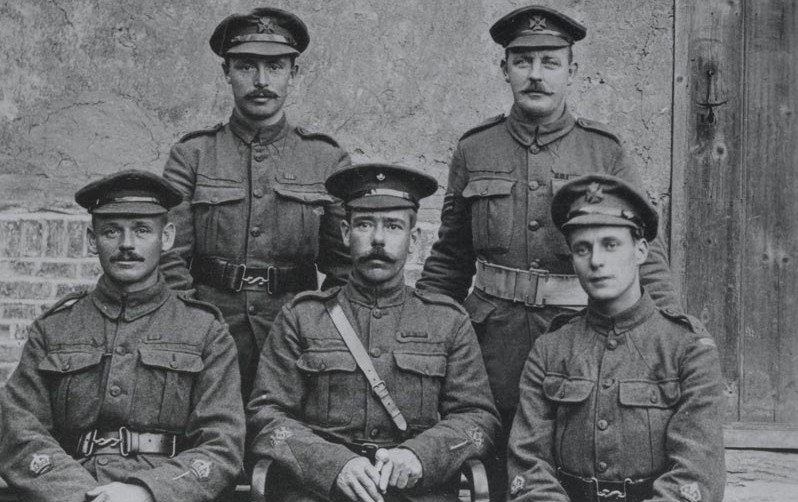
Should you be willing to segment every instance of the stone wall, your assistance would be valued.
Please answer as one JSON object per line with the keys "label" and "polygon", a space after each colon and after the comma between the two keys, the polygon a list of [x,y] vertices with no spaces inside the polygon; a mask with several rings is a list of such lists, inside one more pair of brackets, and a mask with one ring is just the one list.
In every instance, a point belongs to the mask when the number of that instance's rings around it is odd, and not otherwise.
{"label": "stone wall", "polygon": [[[30,320],[66,291],[91,285],[98,271],[96,260],[86,254],[83,229],[86,219],[71,201],[75,190],[90,180],[125,167],[161,171],[171,144],[186,132],[227,120],[233,102],[216,57],[206,43],[215,24],[231,12],[245,12],[258,4],[252,2],[197,0],[0,0],[0,146],[0,383],[15,365]],[[489,39],[488,28],[499,16],[529,2],[514,0],[406,0],[398,3],[376,0],[279,0],[270,4],[297,12],[311,29],[311,47],[299,58],[300,72],[287,108],[290,118],[308,129],[332,133],[357,161],[380,160],[400,162],[427,170],[445,186],[447,162],[458,137],[473,125],[510,108],[511,96],[498,66],[503,51]],[[580,68],[571,91],[571,106],[581,115],[609,123],[622,136],[667,224],[670,178],[673,0],[540,0],[587,24],[589,36],[574,48]],[[421,215],[424,246],[413,258],[407,279],[414,281],[437,229],[442,190],[424,204]]]}

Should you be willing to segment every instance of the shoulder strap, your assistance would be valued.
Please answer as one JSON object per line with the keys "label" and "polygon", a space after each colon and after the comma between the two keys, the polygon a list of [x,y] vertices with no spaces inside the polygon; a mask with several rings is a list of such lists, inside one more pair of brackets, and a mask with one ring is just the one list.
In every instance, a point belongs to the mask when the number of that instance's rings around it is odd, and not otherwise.
{"label": "shoulder strap", "polygon": [[339,333],[360,369],[366,377],[373,391],[377,396],[393,422],[400,431],[404,433],[407,429],[407,423],[401,412],[390,395],[385,383],[378,374],[369,356],[348,319],[346,317],[336,297],[331,297],[325,304],[326,309]]}

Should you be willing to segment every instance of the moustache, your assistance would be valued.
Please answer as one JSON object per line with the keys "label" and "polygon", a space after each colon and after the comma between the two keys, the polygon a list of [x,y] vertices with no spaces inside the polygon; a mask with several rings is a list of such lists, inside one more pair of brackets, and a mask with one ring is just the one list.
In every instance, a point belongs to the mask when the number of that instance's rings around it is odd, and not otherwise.
{"label": "moustache", "polygon": [[279,94],[269,90],[263,89],[261,90],[254,91],[247,94],[247,98],[251,99],[260,98],[266,98],[275,99],[279,97]]}
{"label": "moustache", "polygon": [[546,88],[546,86],[542,84],[534,83],[536,84],[531,84],[522,91],[525,93],[540,93],[548,95],[552,94],[552,92]]}
{"label": "moustache", "polygon": [[375,250],[365,256],[358,259],[359,262],[366,262],[372,260],[378,260],[383,261],[389,263],[393,263],[397,260],[390,256],[383,251],[379,251]]}
{"label": "moustache", "polygon": [[144,258],[134,253],[121,253],[111,257],[110,260],[112,262],[126,261],[124,262],[136,261],[143,262]]}

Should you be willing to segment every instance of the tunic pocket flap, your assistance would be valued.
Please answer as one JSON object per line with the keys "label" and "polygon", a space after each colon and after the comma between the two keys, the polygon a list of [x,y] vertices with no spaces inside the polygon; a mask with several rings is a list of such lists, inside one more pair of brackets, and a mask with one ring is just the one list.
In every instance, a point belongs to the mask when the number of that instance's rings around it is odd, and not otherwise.
{"label": "tunic pocket flap", "polygon": [[309,373],[319,373],[336,371],[347,372],[355,372],[357,365],[353,356],[347,351],[315,351],[313,352],[305,352],[297,359],[296,364],[299,369]]}
{"label": "tunic pocket flap", "polygon": [[191,204],[203,204],[214,205],[228,203],[243,200],[246,195],[244,187],[225,187],[196,185]]}
{"label": "tunic pocket flap", "polygon": [[307,204],[316,205],[331,204],[334,200],[332,196],[325,192],[295,189],[291,189],[284,187],[275,187],[274,191],[284,198]]}
{"label": "tunic pocket flap", "polygon": [[512,189],[516,182],[515,180],[497,179],[479,179],[472,180],[467,184],[462,193],[463,198],[480,197],[485,197],[508,196],[512,194]]}
{"label": "tunic pocket flap", "polygon": [[619,384],[619,395],[620,403],[627,406],[638,407],[670,408],[678,402],[680,398],[680,387],[678,381],[653,382],[647,381],[621,381]]}
{"label": "tunic pocket flap", "polygon": [[479,324],[484,322],[496,308],[495,304],[482,296],[478,292],[474,291],[464,301],[463,306],[468,313],[471,321],[473,323]]}
{"label": "tunic pocket flap", "polygon": [[103,355],[101,351],[95,352],[55,352],[47,354],[46,358],[39,363],[38,369],[45,372],[68,373],[78,372],[97,365],[101,362]]}
{"label": "tunic pocket flap", "polygon": [[143,365],[181,372],[196,373],[200,372],[204,366],[201,356],[196,354],[166,350],[140,348],[139,352],[141,359]]}
{"label": "tunic pocket flap", "polygon": [[439,354],[427,354],[398,352],[394,352],[394,356],[397,367],[410,372],[426,376],[437,377],[444,377],[446,373],[446,359],[445,355]]}
{"label": "tunic pocket flap", "polygon": [[594,387],[594,382],[586,380],[572,380],[567,378],[556,376],[545,376],[543,383],[543,390],[547,398],[553,401],[563,403],[579,403],[588,399],[592,392]]}

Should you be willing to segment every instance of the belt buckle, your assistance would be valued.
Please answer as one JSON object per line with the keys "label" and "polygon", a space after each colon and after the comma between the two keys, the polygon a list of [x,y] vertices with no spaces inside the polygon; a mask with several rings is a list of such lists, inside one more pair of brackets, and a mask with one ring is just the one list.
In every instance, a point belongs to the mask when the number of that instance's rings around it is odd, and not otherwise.
{"label": "belt buckle", "polygon": [[97,429],[87,432],[83,433],[80,437],[78,441],[78,452],[84,457],[88,457],[92,456],[94,452],[97,433]]}
{"label": "belt buckle", "polygon": [[120,455],[124,457],[130,456],[131,449],[131,445],[132,435],[131,431],[124,426],[119,427],[119,445]]}
{"label": "belt buckle", "polygon": [[171,442],[172,444],[171,452],[169,456],[169,458],[171,458],[175,457],[176,453],[177,445],[177,436],[176,434],[172,434]]}
{"label": "belt buckle", "polygon": [[246,264],[239,264],[235,266],[235,276],[241,278],[236,280],[237,285],[234,291],[237,293],[241,291],[245,282],[246,270],[247,269]]}
{"label": "belt buckle", "polygon": [[272,287],[276,273],[276,268],[272,266],[268,266],[266,270],[266,277],[258,276],[246,276],[246,266],[242,264],[240,267],[244,267],[244,272],[242,273],[242,277],[236,292],[240,292],[242,289],[244,284],[259,286],[265,285],[268,294],[272,295],[274,292]]}
{"label": "belt buckle", "polygon": [[534,269],[530,269],[527,271],[534,279],[534,284],[535,288],[534,295],[534,299],[530,302],[530,296],[528,293],[524,298],[525,307],[542,308],[546,306],[546,298],[543,293],[542,285],[549,276],[550,272],[546,270]]}
{"label": "belt buckle", "polygon": [[626,500],[627,496],[627,484],[632,482],[630,478],[624,479],[623,484],[623,491],[615,490],[610,490],[606,488],[599,490],[599,480],[593,476],[591,480],[595,485],[597,499],[600,500],[604,499],[615,500]]}
{"label": "belt buckle", "polygon": [[371,462],[375,462],[376,452],[380,447],[378,444],[370,442],[364,442],[359,445],[361,449],[362,454],[368,458]]}

